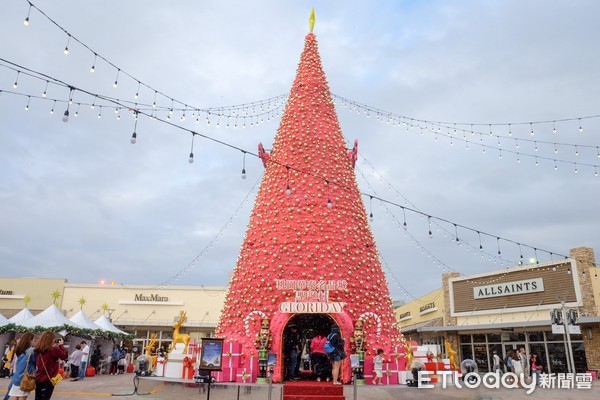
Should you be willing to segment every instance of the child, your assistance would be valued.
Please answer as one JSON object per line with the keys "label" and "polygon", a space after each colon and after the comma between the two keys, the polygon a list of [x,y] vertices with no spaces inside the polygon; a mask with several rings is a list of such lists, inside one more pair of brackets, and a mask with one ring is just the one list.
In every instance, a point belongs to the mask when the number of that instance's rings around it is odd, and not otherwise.
{"label": "child", "polygon": [[372,382],[374,386],[378,384],[382,385],[383,384],[381,380],[382,376],[383,364],[383,359],[382,354],[383,356],[384,351],[383,349],[379,349],[378,348],[376,357],[374,357],[374,373],[375,375]]}

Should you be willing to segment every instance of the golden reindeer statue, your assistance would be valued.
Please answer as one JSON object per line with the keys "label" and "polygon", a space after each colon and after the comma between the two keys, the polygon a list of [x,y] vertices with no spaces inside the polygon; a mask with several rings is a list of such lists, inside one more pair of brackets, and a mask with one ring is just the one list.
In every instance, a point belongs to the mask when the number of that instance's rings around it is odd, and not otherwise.
{"label": "golden reindeer statue", "polygon": [[156,350],[157,346],[157,334],[153,332],[151,335],[149,343],[144,347],[145,351],[145,355],[148,361],[150,371],[154,371],[156,366],[157,358],[156,354],[153,357],[152,353]]}
{"label": "golden reindeer statue", "polygon": [[173,336],[171,352],[175,350],[177,343],[183,343],[185,347],[182,353],[187,354],[188,345],[191,337],[187,334],[179,334],[179,330],[186,319],[186,312],[182,310],[179,315],[178,321],[173,326],[174,329]]}

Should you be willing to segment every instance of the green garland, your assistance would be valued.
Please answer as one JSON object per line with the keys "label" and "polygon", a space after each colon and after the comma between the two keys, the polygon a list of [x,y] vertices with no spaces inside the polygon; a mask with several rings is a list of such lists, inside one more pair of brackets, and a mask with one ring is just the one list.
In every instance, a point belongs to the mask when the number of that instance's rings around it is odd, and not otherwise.
{"label": "green garland", "polygon": [[14,324],[15,323],[10,323],[7,325],[0,327],[0,334],[12,331],[20,333],[30,332],[35,333],[41,333],[47,331],[58,332],[65,331],[71,335],[83,337],[92,337],[111,340],[116,339],[126,339],[131,340],[135,338],[135,335],[126,333],[124,334],[98,329],[78,328],[65,324],[61,326],[48,328],[40,326],[37,326],[33,328],[29,328]]}

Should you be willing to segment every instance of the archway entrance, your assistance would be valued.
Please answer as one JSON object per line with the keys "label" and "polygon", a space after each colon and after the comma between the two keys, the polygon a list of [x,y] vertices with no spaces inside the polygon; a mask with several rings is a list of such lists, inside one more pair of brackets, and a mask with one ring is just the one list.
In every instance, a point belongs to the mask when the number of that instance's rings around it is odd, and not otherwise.
{"label": "archway entrance", "polygon": [[[284,376],[295,376],[306,380],[316,379],[314,361],[310,356],[310,345],[313,338],[318,335],[326,337],[330,332],[333,325],[337,325],[333,318],[328,314],[297,314],[289,319],[283,331],[282,339],[284,344],[283,365],[283,372]],[[292,339],[294,335],[297,335],[299,342],[299,350],[296,362],[296,371],[292,374],[288,370],[291,366],[289,355],[286,351],[286,344]],[[296,333],[292,332],[292,327],[296,327]]]}

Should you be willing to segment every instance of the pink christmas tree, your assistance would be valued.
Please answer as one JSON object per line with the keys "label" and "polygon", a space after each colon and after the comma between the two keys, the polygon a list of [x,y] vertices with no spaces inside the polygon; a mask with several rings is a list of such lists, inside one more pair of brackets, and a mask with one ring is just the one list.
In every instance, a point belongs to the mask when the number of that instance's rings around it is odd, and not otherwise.
{"label": "pink christmas tree", "polygon": [[[350,354],[350,341],[357,321],[361,319],[366,335],[368,354],[373,354],[380,346],[390,355],[392,347],[400,344],[400,336],[396,327],[391,298],[354,173],[358,142],[349,150],[341,130],[327,81],[322,67],[315,35],[310,32],[305,39],[305,45],[286,107],[270,155],[259,147],[265,170],[216,333],[228,341],[241,343],[244,355],[255,354],[255,340],[262,318],[270,319],[273,342],[272,351],[282,360],[282,338],[286,326],[292,321],[308,324],[329,321],[338,325],[346,342],[346,351]],[[349,382],[351,371],[348,361],[342,364],[342,378]],[[274,375],[275,382],[282,379],[283,365],[280,361]]]}

